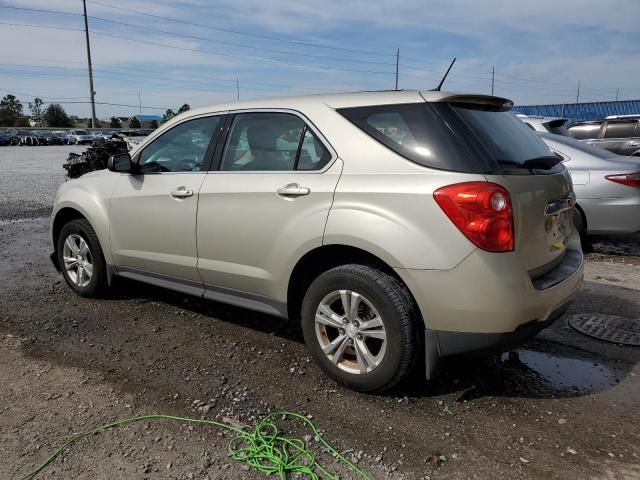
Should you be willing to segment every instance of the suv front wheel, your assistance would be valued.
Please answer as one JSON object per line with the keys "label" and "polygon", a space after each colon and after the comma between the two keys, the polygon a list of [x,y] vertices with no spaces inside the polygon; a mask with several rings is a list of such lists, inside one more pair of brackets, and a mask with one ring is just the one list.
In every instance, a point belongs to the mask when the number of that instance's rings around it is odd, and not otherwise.
{"label": "suv front wheel", "polygon": [[63,226],[57,240],[57,252],[58,264],[68,285],[79,295],[87,297],[95,296],[107,286],[106,266],[103,254],[96,234],[90,223],[84,219],[74,219]]}
{"label": "suv front wheel", "polygon": [[386,390],[407,376],[413,367],[417,355],[416,308],[409,292],[396,278],[376,269],[362,265],[352,264],[337,267],[321,274],[310,286],[304,298],[302,309],[302,329],[306,345],[311,354],[323,371],[340,383],[357,390],[371,392]]}

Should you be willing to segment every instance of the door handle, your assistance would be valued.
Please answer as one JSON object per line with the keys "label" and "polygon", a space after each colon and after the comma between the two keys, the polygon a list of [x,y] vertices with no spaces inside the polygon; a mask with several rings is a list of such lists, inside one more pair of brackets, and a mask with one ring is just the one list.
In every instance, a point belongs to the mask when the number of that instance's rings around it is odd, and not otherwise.
{"label": "door handle", "polygon": [[185,186],[181,186],[171,192],[171,196],[174,198],[185,198],[193,196],[194,192],[193,190],[187,190]]}
{"label": "door handle", "polygon": [[628,143],[628,146],[635,147],[640,146],[640,143],[639,143],[635,141],[632,141]]}
{"label": "door handle", "polygon": [[303,187],[296,183],[291,183],[293,184],[288,184],[277,189],[277,194],[283,197],[295,197],[307,195],[310,193],[310,189],[306,187]]}

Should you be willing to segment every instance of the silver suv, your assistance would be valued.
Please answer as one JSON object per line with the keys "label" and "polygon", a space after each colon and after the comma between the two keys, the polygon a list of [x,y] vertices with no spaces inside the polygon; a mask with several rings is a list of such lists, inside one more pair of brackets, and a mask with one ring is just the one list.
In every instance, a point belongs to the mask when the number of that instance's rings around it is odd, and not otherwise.
{"label": "silver suv", "polygon": [[301,322],[307,349],[327,375],[360,391],[382,391],[404,379],[419,360],[426,363],[427,379],[435,372],[439,359],[456,354],[504,349],[533,335],[559,317],[574,298],[582,282],[582,253],[572,221],[575,200],[569,175],[557,156],[510,111],[511,102],[503,98],[435,92],[399,91],[312,96],[230,104],[190,111],[167,122],[131,153],[111,157],[107,169],[64,183],[57,192],[52,221],[53,259],[72,289],[82,296],[94,296],[120,276]]}

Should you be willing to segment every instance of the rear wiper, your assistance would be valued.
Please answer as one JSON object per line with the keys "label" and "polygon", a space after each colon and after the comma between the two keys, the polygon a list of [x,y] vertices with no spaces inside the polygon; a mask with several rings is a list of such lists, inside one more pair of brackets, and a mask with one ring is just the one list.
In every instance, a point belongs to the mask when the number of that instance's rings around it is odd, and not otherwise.
{"label": "rear wiper", "polygon": [[555,155],[546,155],[544,156],[535,157],[522,162],[517,162],[513,161],[501,160],[497,163],[504,165],[514,166],[517,168],[522,168],[530,170],[538,169],[547,170],[551,169],[554,166],[562,162],[562,158]]}

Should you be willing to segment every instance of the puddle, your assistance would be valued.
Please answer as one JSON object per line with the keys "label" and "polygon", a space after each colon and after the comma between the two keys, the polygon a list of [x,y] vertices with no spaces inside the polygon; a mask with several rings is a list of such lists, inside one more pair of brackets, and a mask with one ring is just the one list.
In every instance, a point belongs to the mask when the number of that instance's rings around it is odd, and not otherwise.
{"label": "puddle", "polygon": [[572,392],[595,392],[604,390],[618,384],[619,380],[618,376],[606,366],[590,361],[581,359],[557,356],[546,353],[526,350],[517,350],[500,355],[499,369],[504,370],[503,375],[511,371],[515,376],[524,374],[529,381],[523,384],[527,388]]}

